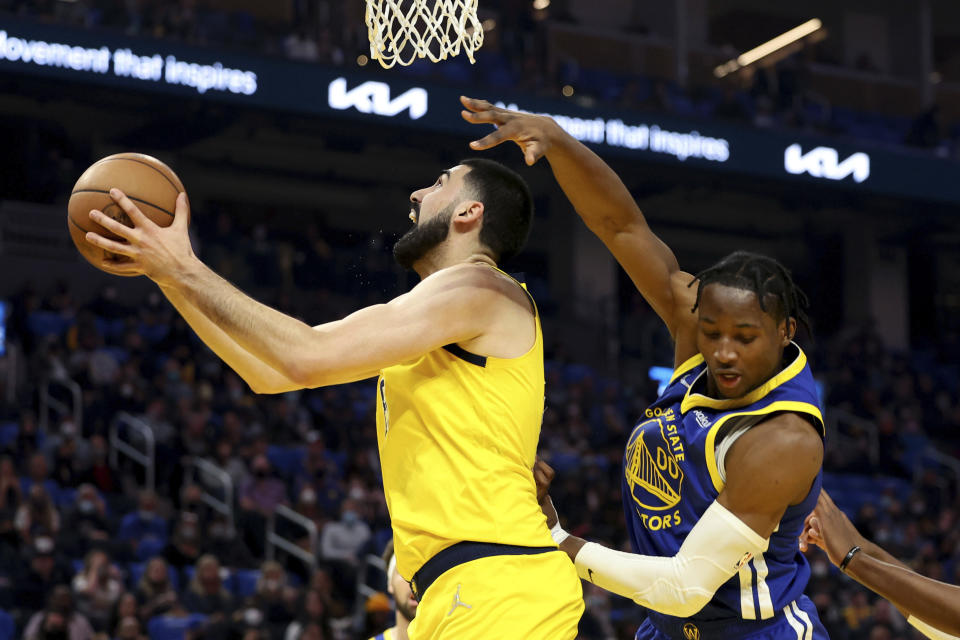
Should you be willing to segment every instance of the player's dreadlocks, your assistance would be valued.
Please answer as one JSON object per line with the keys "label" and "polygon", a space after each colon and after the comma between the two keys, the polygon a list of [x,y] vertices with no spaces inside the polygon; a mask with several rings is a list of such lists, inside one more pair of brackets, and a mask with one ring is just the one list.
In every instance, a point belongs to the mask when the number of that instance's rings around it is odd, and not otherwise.
{"label": "player's dreadlocks", "polygon": [[696,311],[701,301],[701,296],[705,286],[715,283],[752,291],[756,294],[762,310],[766,312],[768,297],[773,296],[776,300],[777,308],[773,310],[774,316],[779,320],[792,317],[805,328],[808,334],[812,335],[809,319],[805,311],[809,304],[807,296],[793,281],[789,271],[776,260],[767,256],[745,251],[737,251],[727,256],[714,265],[698,273],[689,286],[699,282],[695,304],[692,311]]}

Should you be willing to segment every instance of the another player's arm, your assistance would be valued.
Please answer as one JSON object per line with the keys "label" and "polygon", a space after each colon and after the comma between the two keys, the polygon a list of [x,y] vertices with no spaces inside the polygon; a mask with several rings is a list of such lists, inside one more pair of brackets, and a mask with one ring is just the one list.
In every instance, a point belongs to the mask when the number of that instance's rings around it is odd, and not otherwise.
{"label": "another player's arm", "polygon": [[[559,545],[573,559],[581,577],[648,608],[674,616],[687,617],[700,611],[713,597],[719,587],[737,573],[744,562],[767,550],[770,538],[788,506],[800,502],[810,489],[822,462],[823,448],[819,436],[803,418],[791,413],[779,414],[750,430],[735,443],[726,457],[727,481],[717,500],[708,508],[686,537],[678,553],[671,557],[651,557],[617,551],[570,536]],[[550,527],[556,523],[556,514],[548,500],[545,509]]]}
{"label": "another player's arm", "polygon": [[860,583],[890,601],[919,629],[928,637],[941,640],[960,636],[960,587],[927,578],[915,572],[879,546],[863,537],[847,517],[834,503],[826,492],[822,491],[816,508],[807,520],[807,525],[801,540],[814,543],[823,548],[834,565],[840,566],[854,547],[860,547],[860,552],[854,554],[847,562],[845,572]]}
{"label": "another player's arm", "polygon": [[230,335],[209,319],[180,292],[173,287],[161,287],[162,292],[206,345],[241,377],[255,393],[262,394],[284,393],[302,388],[267,364],[255,357],[237,343]]}
{"label": "another player's arm", "polygon": [[584,222],[605,244],[645,298],[665,323],[677,342],[677,364],[695,354],[694,335],[694,317],[691,311],[695,298],[695,289],[688,287],[694,276],[681,271],[674,253],[651,229],[631,194],[617,175],[597,154],[568,134],[552,118],[497,108],[486,101],[460,98],[466,109],[462,115],[467,122],[496,124],[497,130],[470,145],[475,149],[488,149],[511,139],[522,148],[527,165],[532,165],[541,157],[546,157],[558,183]]}

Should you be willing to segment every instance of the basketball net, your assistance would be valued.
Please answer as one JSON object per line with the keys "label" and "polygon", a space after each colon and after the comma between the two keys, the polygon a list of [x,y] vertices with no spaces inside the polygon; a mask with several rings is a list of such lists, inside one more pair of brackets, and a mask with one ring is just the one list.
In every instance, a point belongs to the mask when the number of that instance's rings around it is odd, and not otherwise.
{"label": "basketball net", "polygon": [[372,59],[379,61],[384,68],[390,68],[395,64],[408,65],[418,58],[427,58],[434,63],[459,54],[462,46],[471,63],[475,62],[474,53],[483,43],[484,33],[477,16],[478,0],[366,0],[366,19]]}

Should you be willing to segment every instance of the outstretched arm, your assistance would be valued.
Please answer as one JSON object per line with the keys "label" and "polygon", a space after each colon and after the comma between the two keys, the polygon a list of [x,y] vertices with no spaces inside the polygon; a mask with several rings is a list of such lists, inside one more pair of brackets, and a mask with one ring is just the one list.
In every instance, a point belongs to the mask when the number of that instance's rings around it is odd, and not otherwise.
{"label": "outstretched arm", "polygon": [[263,394],[283,393],[303,388],[252,355],[216,324],[210,320],[177,289],[172,287],[161,287],[162,292],[207,346],[242,378],[255,393]]}
{"label": "outstretched arm", "polygon": [[860,583],[888,600],[906,615],[914,625],[931,638],[942,640],[960,635],[960,587],[937,581],[918,574],[877,545],[861,535],[843,512],[839,509],[826,492],[822,491],[814,512],[808,517],[801,541],[802,548],[811,542],[824,549],[833,565],[840,566],[854,548],[861,547],[847,562],[844,571]]}
{"label": "outstretched arm", "polygon": [[[787,507],[800,501],[809,491],[822,459],[822,445],[818,436],[803,419],[793,414],[781,414],[755,427],[736,442],[727,456],[728,481],[725,488],[687,535],[677,554],[671,557],[651,557],[617,551],[562,533],[553,532],[562,549],[573,559],[581,577],[648,608],[674,616],[687,617],[700,611],[713,597],[717,590],[753,557],[766,551],[770,537]],[[542,503],[550,527],[557,523],[557,515],[548,496]],[[543,472],[534,475],[542,484]]]}
{"label": "outstretched arm", "polygon": [[131,274],[145,274],[165,289],[174,290],[255,359],[264,363],[298,387],[316,387],[355,381],[376,375],[382,368],[408,360],[445,345],[477,338],[489,326],[504,297],[494,282],[496,271],[480,265],[463,265],[439,271],[407,293],[386,304],[370,306],[343,319],[314,328],[254,300],[209,269],[193,253],[187,232],[188,211],[184,194],[180,195],[174,222],[164,229],[151,221],[122,193],[114,189],[111,195],[135,225],[130,228],[109,218],[99,211],[91,211],[91,218],[127,241],[117,242],[89,232],[86,240],[110,252],[124,256],[124,261],[110,263],[113,270]]}
{"label": "outstretched arm", "polygon": [[617,175],[599,156],[568,134],[552,118],[498,108],[486,101],[462,97],[464,119],[471,123],[496,125],[497,130],[470,145],[475,150],[485,150],[507,141],[514,141],[522,150],[527,164],[532,165],[541,157],[546,157],[558,183],[584,222],[605,244],[645,298],[665,323],[677,342],[677,365],[695,353],[695,348],[685,344],[689,339],[685,332],[693,323],[692,307],[696,290],[687,287],[694,278],[689,274],[682,272],[671,249],[653,233],[631,194]]}

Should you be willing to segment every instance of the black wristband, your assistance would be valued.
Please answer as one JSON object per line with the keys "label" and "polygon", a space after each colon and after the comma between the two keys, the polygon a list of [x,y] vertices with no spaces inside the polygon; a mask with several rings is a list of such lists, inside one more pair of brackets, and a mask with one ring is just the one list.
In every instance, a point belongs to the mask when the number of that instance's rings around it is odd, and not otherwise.
{"label": "black wristband", "polygon": [[857,553],[861,551],[861,547],[858,545],[850,549],[840,564],[839,567],[840,570],[845,572],[848,565],[852,559]]}

